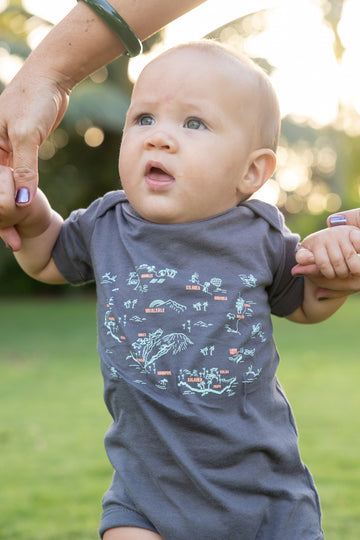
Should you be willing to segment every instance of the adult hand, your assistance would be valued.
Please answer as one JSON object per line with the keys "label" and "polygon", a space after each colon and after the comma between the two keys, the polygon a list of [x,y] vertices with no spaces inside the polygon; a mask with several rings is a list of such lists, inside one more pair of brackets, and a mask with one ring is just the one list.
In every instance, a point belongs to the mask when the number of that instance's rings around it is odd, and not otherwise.
{"label": "adult hand", "polygon": [[[312,252],[304,247],[301,247],[296,256],[297,264],[292,270],[292,275],[302,275],[313,276],[317,279],[321,279],[323,283],[317,282],[319,286],[317,293],[317,298],[332,298],[346,296],[360,291],[360,277],[357,271],[345,278],[336,278],[329,282],[322,276],[316,264],[314,264],[314,258]],[[355,209],[330,215],[327,220],[328,227],[332,227],[346,224],[360,229],[360,209]],[[359,236],[359,232],[353,231],[352,237],[356,243]]]}
{"label": "adult hand", "polygon": [[[0,186],[0,216],[13,203],[14,195],[17,206],[28,206],[34,198],[38,183],[38,150],[40,146],[61,120],[66,110],[68,103],[68,95],[66,91],[61,89],[49,77],[35,78],[23,68],[4,91],[0,97],[0,164],[13,168],[14,189],[7,191],[4,186]],[[0,230],[0,236],[6,244],[15,250],[19,248],[20,240],[15,229],[11,227]]]}
{"label": "adult hand", "polygon": [[[38,182],[38,150],[40,146],[61,120],[66,110],[68,103],[68,94],[60,88],[48,77],[34,80],[32,73],[28,74],[28,70],[22,69],[0,96],[0,164],[13,168],[14,178],[17,197],[16,204],[25,205],[30,203],[35,194]],[[23,191],[19,195],[19,189]]]}
{"label": "adult hand", "polygon": [[358,254],[360,251],[360,230],[352,226],[341,226],[334,229],[325,229],[312,234],[304,239],[296,256],[298,264],[293,269],[293,275],[316,275],[319,270],[324,277],[330,279],[337,277],[343,278],[352,277],[360,277],[360,258]]}
{"label": "adult hand", "polygon": [[[306,241],[300,248],[296,256],[297,264],[293,269],[293,275],[309,275],[318,273],[318,269],[311,249],[311,245],[306,244]],[[327,220],[328,227],[333,227],[341,225],[349,225],[360,229],[360,208],[330,215]],[[358,247],[360,235],[359,231],[353,230],[350,237],[354,246]],[[358,270],[359,261],[354,260],[354,276],[356,277],[359,275]],[[311,239],[311,235],[307,238]],[[357,249],[358,253],[360,249]]]}

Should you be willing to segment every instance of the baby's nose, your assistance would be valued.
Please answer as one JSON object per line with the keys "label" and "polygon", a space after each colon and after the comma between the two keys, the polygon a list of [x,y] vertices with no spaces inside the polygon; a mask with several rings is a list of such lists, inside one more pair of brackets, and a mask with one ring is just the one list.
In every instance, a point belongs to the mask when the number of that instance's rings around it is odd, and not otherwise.
{"label": "baby's nose", "polygon": [[145,147],[148,149],[159,149],[171,152],[176,151],[177,145],[175,138],[169,133],[163,130],[153,130],[148,136],[145,141]]}

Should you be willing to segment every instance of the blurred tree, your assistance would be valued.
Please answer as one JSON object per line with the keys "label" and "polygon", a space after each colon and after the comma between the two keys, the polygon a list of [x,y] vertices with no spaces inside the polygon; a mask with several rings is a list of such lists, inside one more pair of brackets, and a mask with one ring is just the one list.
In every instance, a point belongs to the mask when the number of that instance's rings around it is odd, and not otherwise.
{"label": "blurred tree", "polygon": [[[353,109],[344,111],[339,102],[339,118],[336,124],[318,128],[314,126],[310,119],[296,119],[292,117],[283,118],[282,133],[278,153],[278,164],[275,178],[264,186],[264,198],[276,204],[283,212],[290,227],[303,237],[315,230],[326,226],[326,219],[329,213],[358,206],[360,202],[359,182],[360,176],[360,162],[357,149],[360,141],[359,135],[353,129],[345,130],[346,125],[352,126],[354,117],[359,118]],[[248,53],[246,45],[247,39],[266,31],[268,10],[265,9],[230,22],[212,32],[208,37],[231,44],[237,49]],[[338,32],[338,28],[346,0],[320,0],[324,22],[332,30],[334,54],[339,63],[345,50]],[[271,76],[274,68],[266,57],[252,58]]]}
{"label": "blurred tree", "polygon": [[335,55],[337,59],[341,59],[345,49],[339,35],[338,29],[338,25],[341,19],[342,14],[343,10],[344,4],[346,0],[323,0],[324,20],[329,23],[332,29],[334,36],[334,49]]}
{"label": "blurred tree", "polygon": [[0,14],[0,31],[2,54],[16,55],[22,58],[26,58],[30,54],[31,50],[26,41],[26,39],[28,32],[27,24],[30,19],[30,15],[23,9],[20,1],[12,0],[8,4],[8,5]]}

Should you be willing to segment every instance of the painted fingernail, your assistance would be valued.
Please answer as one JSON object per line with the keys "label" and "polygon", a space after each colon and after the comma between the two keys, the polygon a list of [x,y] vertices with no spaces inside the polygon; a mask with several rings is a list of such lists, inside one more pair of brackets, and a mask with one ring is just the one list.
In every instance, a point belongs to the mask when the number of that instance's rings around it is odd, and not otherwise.
{"label": "painted fingernail", "polygon": [[26,188],[20,188],[17,192],[16,194],[15,201],[18,204],[25,204],[29,202],[30,197],[29,190]]}
{"label": "painted fingernail", "polygon": [[346,217],[343,215],[334,215],[329,218],[330,227],[338,226],[342,225],[346,225],[347,223]]}

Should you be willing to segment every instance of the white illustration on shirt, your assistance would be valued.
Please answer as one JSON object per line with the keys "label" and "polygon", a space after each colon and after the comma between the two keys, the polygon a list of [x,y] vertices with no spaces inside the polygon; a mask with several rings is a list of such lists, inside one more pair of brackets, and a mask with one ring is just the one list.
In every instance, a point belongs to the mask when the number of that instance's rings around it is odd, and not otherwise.
{"label": "white illustration on shirt", "polygon": [[[265,342],[266,338],[261,323],[255,322],[249,326],[247,320],[256,317],[256,303],[249,298],[249,290],[257,287],[257,280],[254,275],[238,274],[242,285],[232,309],[222,278],[216,277],[201,279],[199,272],[193,272],[189,280],[184,279],[181,298],[182,303],[168,297],[161,297],[165,282],[179,277],[178,271],[170,268],[157,269],[156,265],[142,264],[135,267],[134,271],[130,272],[122,287],[119,277],[108,272],[102,277],[101,284],[109,286],[112,294],[107,301],[104,324],[108,336],[119,344],[125,345],[122,353],[116,351],[117,361],[125,362],[130,369],[136,368],[138,375],[136,379],[138,384],[154,384],[159,390],[166,391],[172,379],[184,395],[197,394],[201,396],[214,395],[233,396],[240,381],[249,384],[258,378],[262,370],[254,366],[256,355],[256,346],[250,347],[244,346],[244,338],[239,342],[236,336],[241,336],[246,328],[247,343]],[[228,321],[223,327],[223,332],[233,334],[224,340],[230,344],[226,354],[223,343],[219,349],[214,341],[206,343],[206,329],[215,326],[211,319],[212,315]],[[199,368],[189,370],[186,352],[190,347],[193,351],[189,357],[191,364],[195,361],[199,363]],[[139,299],[145,293],[150,296],[150,290],[157,295],[144,305]],[[122,378],[115,362],[110,368],[113,379]],[[234,374],[234,368],[245,363],[245,371]],[[116,297],[124,291],[125,284],[125,299],[118,301]],[[135,331],[136,340],[130,326],[136,324],[139,329]],[[174,282],[175,290],[181,291],[181,283]],[[174,363],[172,359],[177,356],[181,357],[180,364]],[[173,326],[168,333],[164,328],[164,323]],[[186,312],[186,319],[180,320],[176,317]],[[215,366],[208,363],[214,361],[218,364]],[[201,338],[201,343],[196,350],[197,343]],[[133,297],[134,291],[139,297]],[[252,359],[251,366],[248,359]],[[203,318],[199,319],[201,313]]]}
{"label": "white illustration on shirt", "polygon": [[155,332],[149,333],[146,337],[140,338],[134,343],[132,344],[129,359],[136,361],[142,368],[146,372],[152,364],[161,357],[169,353],[175,355],[187,349],[189,345],[193,345],[193,343],[184,333],[174,333],[163,335],[163,330],[159,328]]}

